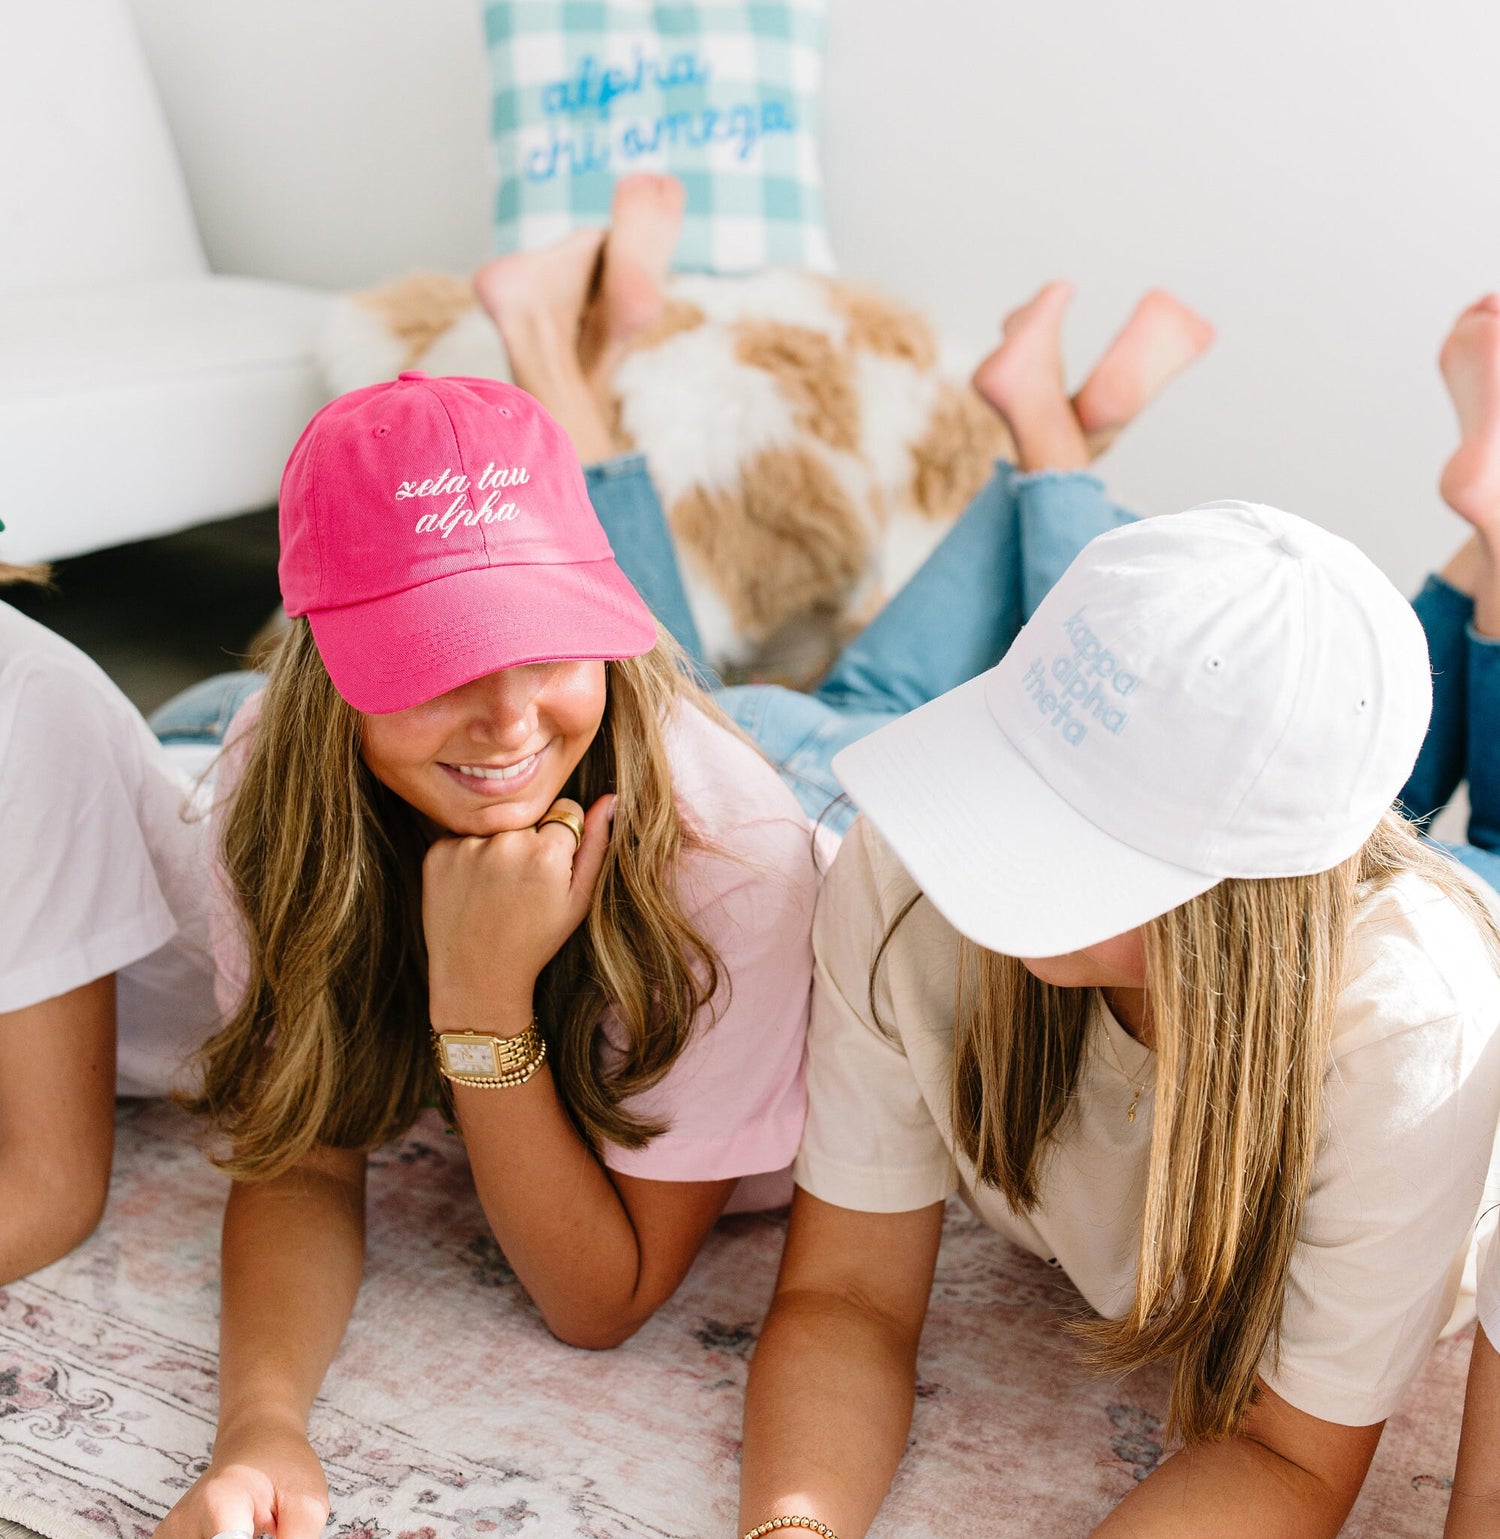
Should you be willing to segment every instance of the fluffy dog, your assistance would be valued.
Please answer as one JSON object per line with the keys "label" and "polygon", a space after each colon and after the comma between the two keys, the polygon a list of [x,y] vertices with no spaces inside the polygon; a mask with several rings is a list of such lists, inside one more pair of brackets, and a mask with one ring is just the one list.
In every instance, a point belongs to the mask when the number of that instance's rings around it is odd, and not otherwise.
{"label": "fluffy dog", "polygon": [[[993,459],[1010,448],[1002,422],[955,372],[942,366],[932,330],[919,314],[867,289],[787,269],[746,277],[677,276],[669,281],[662,317],[619,367],[611,416],[620,449],[645,453],[674,536],[689,600],[711,662],[727,679],[766,678],[801,686],[814,681],[843,644],[906,579],[986,479]],[[338,306],[322,342],[321,361],[335,395],[417,367],[432,373],[510,378],[502,343],[463,278],[428,272],[350,297]]]}

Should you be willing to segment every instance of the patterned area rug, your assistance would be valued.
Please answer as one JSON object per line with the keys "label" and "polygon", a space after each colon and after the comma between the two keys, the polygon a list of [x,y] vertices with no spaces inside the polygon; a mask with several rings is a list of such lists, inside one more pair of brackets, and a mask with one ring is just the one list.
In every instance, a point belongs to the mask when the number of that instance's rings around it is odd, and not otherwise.
{"label": "patterned area rug", "polygon": [[[548,1335],[485,1228],[458,1140],[429,1118],[371,1163],[369,1265],[355,1317],[313,1416],[312,1435],[330,1477],[336,1539],[702,1539],[733,1533],[739,1418],[748,1357],[773,1283],[784,1226],[776,1215],[722,1221],[678,1295],[631,1343],[596,1355],[563,1347]],[[197,1153],[188,1121],[165,1105],[123,1105],[112,1203],[100,1231],[72,1257],[0,1294],[0,1513],[58,1539],[141,1539],[205,1465],[214,1426],[217,1235],[224,1184]],[[956,1204],[950,1211],[922,1355],[918,1405],[909,1453],[873,1534],[879,1538],[1082,1535],[1161,1460],[1166,1377],[1151,1371],[1121,1382],[1092,1381],[1073,1364],[1060,1323],[1079,1302],[1054,1271],[999,1241]],[[1405,1410],[1391,1421],[1347,1535],[1438,1536],[1443,1526],[1470,1336],[1441,1345]]]}

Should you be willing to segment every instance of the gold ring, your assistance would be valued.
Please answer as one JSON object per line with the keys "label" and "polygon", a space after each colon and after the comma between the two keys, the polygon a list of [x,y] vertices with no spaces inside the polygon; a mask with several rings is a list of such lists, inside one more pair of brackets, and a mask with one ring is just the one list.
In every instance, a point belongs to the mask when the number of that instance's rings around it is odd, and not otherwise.
{"label": "gold ring", "polygon": [[575,837],[575,852],[582,844],[584,832],[584,820],[579,814],[566,808],[553,805],[535,827],[539,830],[546,825],[554,823],[564,825]]}

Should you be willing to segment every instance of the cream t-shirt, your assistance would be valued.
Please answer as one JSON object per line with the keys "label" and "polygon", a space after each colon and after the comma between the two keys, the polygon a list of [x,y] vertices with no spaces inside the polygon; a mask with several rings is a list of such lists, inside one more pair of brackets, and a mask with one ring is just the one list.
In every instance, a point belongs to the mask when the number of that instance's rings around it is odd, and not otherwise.
{"label": "cream t-shirt", "polygon": [[1479,1320],[1490,1343],[1500,1349],[1500,1236],[1492,1231],[1488,1238],[1487,1251],[1480,1270],[1477,1302]]}
{"label": "cream t-shirt", "polygon": [[207,819],[186,812],[193,787],[118,688],[77,647],[0,601],[0,1013],[27,1008],[111,973],[117,974],[118,1092],[130,1095],[161,1095],[216,1021],[208,937]]}
{"label": "cream t-shirt", "polygon": [[[1278,1394],[1311,1415],[1348,1426],[1375,1423],[1389,1416],[1450,1317],[1486,1187],[1500,1194],[1494,1135],[1500,1114],[1500,988],[1482,941],[1462,914],[1429,883],[1404,877],[1364,900],[1358,915],[1351,980],[1341,996],[1327,1076],[1324,1134],[1292,1264],[1277,1363],[1268,1359],[1261,1372]],[[1076,1110],[1045,1169],[1040,1202],[1031,1214],[1016,1213],[996,1189],[977,1186],[972,1166],[955,1148],[949,1115],[958,934],[929,903],[920,900],[895,932],[875,981],[878,1026],[868,1003],[871,965],[882,936],[917,888],[866,819],[852,829],[823,887],[814,927],[814,999],[809,1036],[809,1117],[794,1172],[798,1184],[825,1201],[856,1210],[895,1212],[917,1209],[958,1192],[981,1218],[1011,1241],[1060,1266],[1095,1310],[1119,1318],[1133,1298],[1151,1131],[1155,1055],[1129,1036],[1102,1005],[1080,1077]],[[1133,1082],[1142,1088],[1136,1119],[1128,1120]]]}

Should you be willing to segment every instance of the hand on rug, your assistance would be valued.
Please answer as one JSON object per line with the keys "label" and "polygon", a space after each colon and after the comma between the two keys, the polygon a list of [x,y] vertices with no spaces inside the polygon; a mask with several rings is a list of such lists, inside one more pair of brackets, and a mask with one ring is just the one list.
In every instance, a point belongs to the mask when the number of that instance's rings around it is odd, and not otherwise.
{"label": "hand on rug", "polygon": [[274,1534],[277,1539],[319,1539],[329,1514],[328,1486],[321,1465],[302,1428],[254,1421],[245,1426],[222,1430],[215,1443],[213,1463],[156,1529],[153,1539],[209,1539],[218,1534]]}

